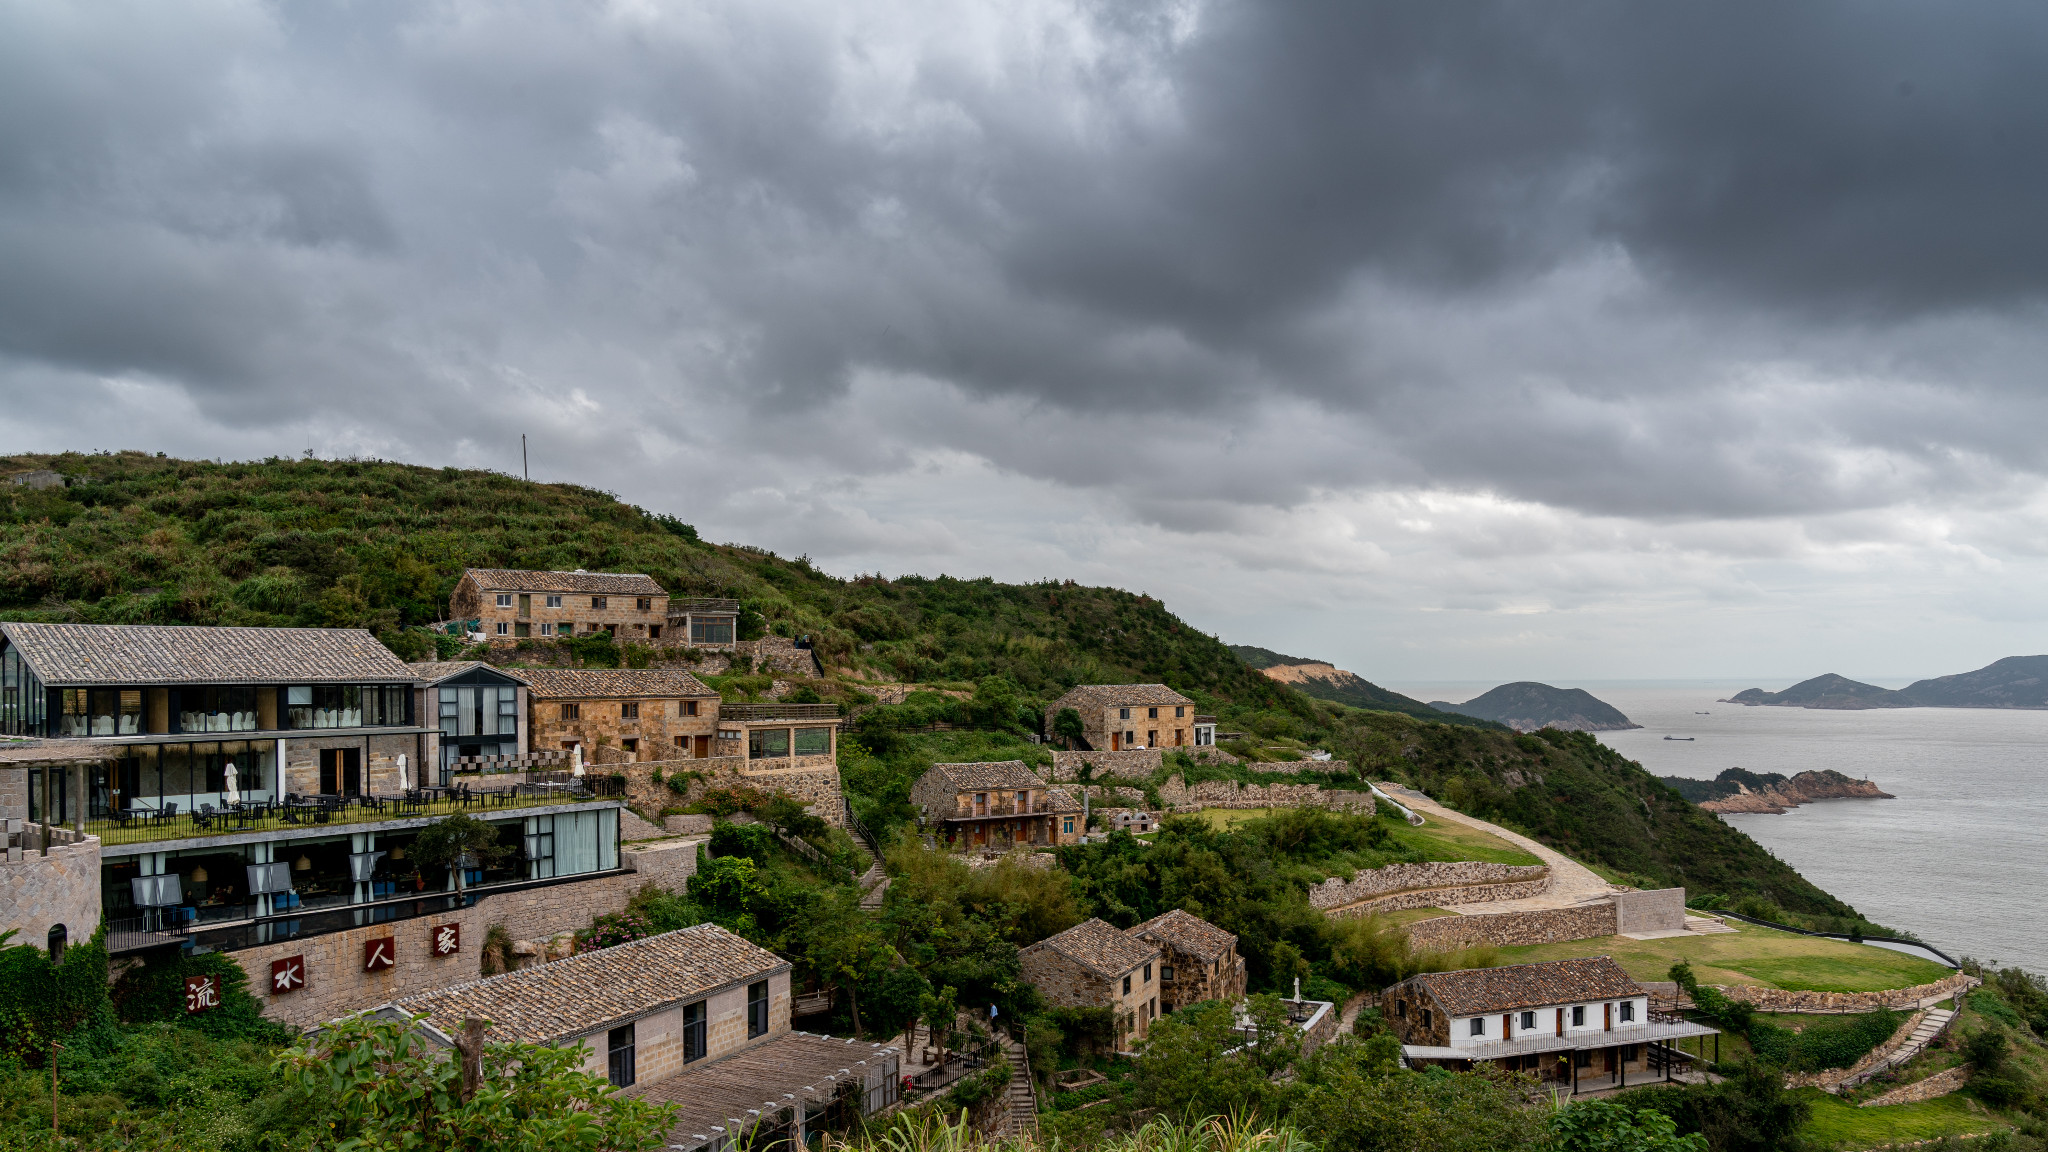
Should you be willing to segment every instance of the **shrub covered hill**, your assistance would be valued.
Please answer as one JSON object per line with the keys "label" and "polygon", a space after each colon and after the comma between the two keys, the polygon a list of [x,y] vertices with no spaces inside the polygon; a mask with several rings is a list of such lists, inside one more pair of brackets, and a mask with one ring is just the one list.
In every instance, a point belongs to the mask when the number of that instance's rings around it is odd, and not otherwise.
{"label": "shrub covered hill", "polygon": [[[867,708],[859,683],[878,678],[975,692],[976,707],[953,718],[1020,734],[1037,731],[1042,705],[1076,683],[1163,681],[1217,711],[1225,729],[1246,732],[1240,778],[1339,782],[1300,752],[1322,746],[1369,778],[1406,781],[1462,809],[1507,823],[1641,886],[1683,884],[1694,893],[1753,898],[1814,920],[1853,917],[1850,909],[1634,764],[1581,733],[1524,735],[1317,700],[1257,672],[1216,638],[1185,624],[1151,596],[1054,580],[1022,585],[942,576],[834,578],[802,558],[702,540],[689,524],[571,484],[537,484],[490,472],[351,460],[191,461],[127,453],[0,458],[0,473],[47,467],[67,476],[66,486],[43,489],[0,483],[0,618],[59,622],[368,626],[403,656],[419,658],[436,643],[420,626],[441,619],[459,573],[467,567],[643,571],[679,596],[730,596],[742,602],[744,632],[807,636],[832,677],[817,690],[845,704]],[[901,804],[916,770],[898,751],[847,777],[878,818]],[[729,694],[759,690],[738,676],[718,685]],[[621,658],[615,650],[575,654],[597,662]]]}

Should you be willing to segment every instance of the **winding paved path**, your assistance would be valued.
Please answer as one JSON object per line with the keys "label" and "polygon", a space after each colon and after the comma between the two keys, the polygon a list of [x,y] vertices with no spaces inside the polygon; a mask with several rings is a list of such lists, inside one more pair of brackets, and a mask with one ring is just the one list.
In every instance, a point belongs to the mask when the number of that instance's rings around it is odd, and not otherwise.
{"label": "winding paved path", "polygon": [[1460,915],[1471,915],[1561,908],[1596,900],[1619,889],[1581,864],[1533,839],[1442,806],[1422,793],[1398,784],[1380,783],[1378,787],[1426,818],[1459,824],[1493,835],[1535,855],[1550,869],[1548,886],[1542,895],[1527,898],[1455,905],[1447,909]]}

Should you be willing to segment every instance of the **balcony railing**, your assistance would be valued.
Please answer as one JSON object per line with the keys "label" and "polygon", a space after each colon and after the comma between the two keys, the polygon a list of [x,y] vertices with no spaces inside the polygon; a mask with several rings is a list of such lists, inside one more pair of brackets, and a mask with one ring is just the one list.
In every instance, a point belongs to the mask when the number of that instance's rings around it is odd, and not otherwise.
{"label": "balcony railing", "polygon": [[87,820],[85,829],[105,846],[302,829],[318,826],[336,827],[411,818],[433,818],[471,809],[482,815],[497,809],[516,809],[594,800],[601,795],[622,795],[624,780],[596,777],[576,780],[509,783],[500,788],[434,788],[399,797],[307,797],[295,803],[258,802],[223,811],[204,804],[201,810],[132,814],[124,818]]}
{"label": "balcony railing", "polygon": [[721,704],[719,711],[719,720],[739,722],[779,720],[834,720],[838,718],[838,706],[833,704],[795,704],[767,703],[763,704]]}

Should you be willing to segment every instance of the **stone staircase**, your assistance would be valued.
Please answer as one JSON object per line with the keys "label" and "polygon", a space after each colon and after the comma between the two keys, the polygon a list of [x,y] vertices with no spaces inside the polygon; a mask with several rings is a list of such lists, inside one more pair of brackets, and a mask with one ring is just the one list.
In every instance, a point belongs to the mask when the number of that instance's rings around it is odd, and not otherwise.
{"label": "stone staircase", "polygon": [[1024,1045],[1013,1038],[1006,1038],[1005,1043],[1012,1074],[1007,1091],[1008,1108],[997,1134],[1003,1136],[1036,1138],[1039,1134],[1038,1111],[1028,1057]]}
{"label": "stone staircase", "polygon": [[841,798],[845,808],[848,831],[860,857],[867,862],[867,866],[856,882],[863,894],[860,904],[863,909],[879,909],[890,882],[876,853],[871,834],[853,813],[850,803]]}
{"label": "stone staircase", "polygon": [[1909,1062],[1942,1034],[1954,1020],[1956,1013],[1950,1009],[1933,1009],[1928,1011],[1918,1025],[1903,1043],[1884,1060],[1883,1068],[1896,1067]]}

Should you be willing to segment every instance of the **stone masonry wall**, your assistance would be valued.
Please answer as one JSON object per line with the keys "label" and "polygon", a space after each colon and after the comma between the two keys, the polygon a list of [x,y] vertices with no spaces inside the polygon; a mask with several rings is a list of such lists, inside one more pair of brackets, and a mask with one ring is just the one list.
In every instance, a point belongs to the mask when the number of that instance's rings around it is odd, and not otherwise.
{"label": "stone masonry wall", "polygon": [[1148,779],[1163,765],[1163,750],[1154,748],[1113,751],[1075,751],[1055,750],[1051,780],[1055,782],[1080,780],[1079,772],[1084,762],[1093,766],[1092,776],[1098,778],[1111,776],[1137,780]]}
{"label": "stone masonry wall", "polygon": [[90,938],[99,926],[102,914],[99,839],[56,828],[52,832],[53,843],[47,856],[40,853],[40,826],[33,826],[25,838],[37,847],[8,849],[0,863],[0,931],[19,930],[12,943],[44,946],[51,926],[64,923],[69,941],[78,942]]}
{"label": "stone masonry wall", "polygon": [[1557,943],[1615,935],[1615,906],[1609,901],[1602,902],[1565,908],[1444,917],[1416,922],[1407,927],[1411,946],[1419,951],[1448,951],[1475,945],[1514,946]]}
{"label": "stone masonry wall", "polygon": [[1615,893],[1613,898],[1617,909],[1617,931],[1623,933],[1682,931],[1685,926],[1685,889],[1681,887],[1659,890],[1632,890]]}
{"label": "stone masonry wall", "polygon": [[1900,1087],[1863,1102],[1859,1107],[1871,1107],[1921,1102],[1947,1095],[1959,1089],[1967,1082],[1971,1069],[1970,1065],[1959,1065],[1912,1083]]}
{"label": "stone masonry wall", "polygon": [[[1333,877],[1310,889],[1311,907],[1329,909],[1377,897],[1419,889],[1537,883],[1537,889],[1522,896],[1539,895],[1550,873],[1546,866],[1515,866],[1475,861],[1449,862],[1396,863],[1377,869],[1359,871],[1349,882]],[[1456,900],[1469,903],[1481,899],[1522,898],[1489,896]]]}
{"label": "stone masonry wall", "polygon": [[[646,762],[606,767],[625,774],[628,803],[646,819],[657,819],[663,808],[686,806],[701,800],[707,791],[747,786],[766,793],[784,792],[803,803],[812,814],[835,826],[844,826],[845,815],[838,768],[830,757],[812,756],[753,762],[742,756],[712,758]],[[696,774],[679,796],[668,783],[676,774]],[[760,769],[757,765],[793,763],[797,767]],[[658,784],[653,777],[658,770],[664,778]]]}
{"label": "stone masonry wall", "polygon": [[[1207,808],[1245,809],[1275,807],[1315,807],[1372,811],[1375,802],[1370,792],[1326,790],[1315,784],[1276,783],[1263,785],[1242,785],[1234,781],[1202,781],[1190,786],[1176,774],[1158,789],[1162,801],[1177,811],[1192,812]],[[1347,767],[1344,762],[1330,761],[1331,771],[1343,771]]]}
{"label": "stone masonry wall", "polygon": [[1828,992],[1780,989],[1738,985],[1721,988],[1732,999],[1750,1002],[1760,1011],[1779,1013],[1827,1014],[1850,1014],[1868,1012],[1881,1007],[1906,1010],[1918,1010],[1967,991],[1982,981],[1959,972],[1942,980],[1909,988],[1869,992]]}
{"label": "stone masonry wall", "polygon": [[28,815],[28,769],[21,765],[0,765],[0,820],[13,819],[27,820]]}

